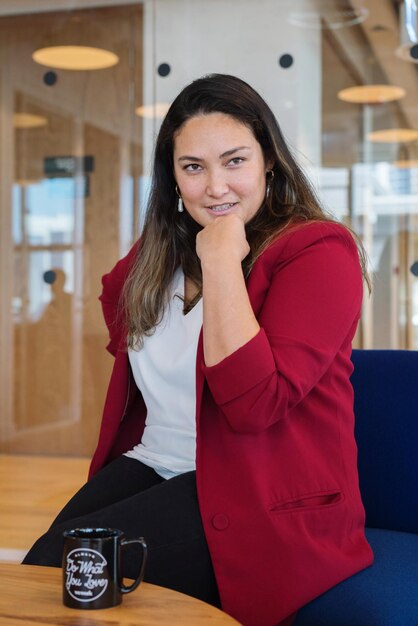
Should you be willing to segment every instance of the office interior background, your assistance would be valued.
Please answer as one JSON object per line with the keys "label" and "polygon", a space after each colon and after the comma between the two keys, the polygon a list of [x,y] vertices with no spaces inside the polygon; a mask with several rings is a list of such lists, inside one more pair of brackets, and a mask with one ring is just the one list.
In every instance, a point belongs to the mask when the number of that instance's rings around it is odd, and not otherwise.
{"label": "office interior background", "polygon": [[[105,352],[107,336],[98,299],[101,275],[126,253],[141,231],[149,183],[153,145],[162,117],[178,91],[193,79],[210,72],[232,73],[251,83],[271,105],[295,154],[313,182],[325,207],[359,234],[368,252],[373,289],[371,296],[365,295],[362,319],[355,341],[356,348],[389,348],[418,349],[418,63],[417,6],[415,0],[101,0],[2,0],[0,7],[0,391],[0,452],[89,456],[96,439],[112,357]],[[91,48],[77,55],[80,46]]]}

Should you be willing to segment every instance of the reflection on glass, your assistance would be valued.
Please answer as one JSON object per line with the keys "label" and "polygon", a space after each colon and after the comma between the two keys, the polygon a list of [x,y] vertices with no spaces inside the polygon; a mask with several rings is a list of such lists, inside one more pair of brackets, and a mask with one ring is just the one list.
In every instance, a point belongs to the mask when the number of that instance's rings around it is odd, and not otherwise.
{"label": "reflection on glass", "polygon": [[46,252],[31,252],[26,258],[21,255],[16,257],[15,294],[15,349],[16,359],[15,368],[17,384],[14,402],[16,422],[19,428],[31,427],[71,420],[73,401],[71,397],[71,373],[73,329],[72,319],[73,297],[68,284],[67,275],[73,273],[73,255],[72,251],[58,252],[44,251]]}
{"label": "reflection on glass", "polygon": [[[326,208],[360,233],[368,252],[374,287],[371,299],[366,296],[358,347],[418,349],[418,278],[408,270],[418,258],[418,167],[418,142],[388,144],[367,141],[368,133],[381,129],[411,128],[418,131],[418,83],[415,65],[395,58],[392,35],[398,31],[397,11],[386,12],[383,24],[377,2],[372,29],[370,20],[341,23],[332,19],[336,2],[307,0],[263,0],[263,11],[253,0],[185,3],[186,13],[170,0],[69,11],[51,1],[51,12],[0,17],[0,35],[10,63],[5,65],[2,98],[11,106],[3,111],[14,144],[4,148],[14,156],[10,178],[0,183],[12,186],[10,216],[14,254],[5,279],[13,299],[5,304],[16,332],[11,353],[1,356],[13,364],[13,378],[0,391],[14,408],[8,418],[8,450],[89,454],[94,444],[103,398],[112,362],[103,352],[107,337],[97,299],[101,277],[128,249],[142,227],[149,188],[149,171],[154,137],[161,122],[159,105],[172,101],[180,84],[213,70],[239,75],[260,90],[273,108],[287,136],[314,183]],[[96,47],[112,46],[120,62],[109,69],[87,72],[57,72],[53,82],[46,81],[47,69],[33,62],[30,56],[49,32],[55,32],[64,22],[69,31],[86,33]],[[407,93],[403,99],[374,106],[342,102],[337,95],[343,88],[374,84],[397,85]],[[46,174],[45,160],[91,156],[94,160],[94,170],[65,176],[58,172]],[[37,127],[13,128],[13,113],[47,118],[47,125]],[[145,58],[169,63],[174,73],[162,78]],[[290,13],[315,14],[314,27],[289,21]],[[45,272],[64,271],[65,282],[45,283]],[[290,53],[295,61],[287,70],[278,64],[279,57]],[[152,118],[135,114],[139,106],[149,104]],[[50,394],[54,385],[63,399],[59,405]],[[0,233],[1,243],[10,242],[10,233]],[[207,23],[216,23],[216,32],[207,29]],[[63,383],[53,378],[61,370]],[[242,40],[251,42],[243,52]],[[41,433],[35,444],[34,431]],[[359,3],[367,11],[368,1]]]}
{"label": "reflection on glass", "polygon": [[13,209],[14,221],[13,226],[16,244],[21,239],[23,227],[22,220],[22,215],[25,222],[24,226],[28,244],[48,245],[54,243],[69,244],[73,241],[74,221],[75,180],[71,178],[57,178],[55,179],[45,179],[37,183],[22,186],[14,185],[15,191],[13,202]]}
{"label": "reflection on glass", "polygon": [[[50,11],[4,16],[0,8],[0,35],[7,63],[0,65],[2,76],[2,122],[0,129],[7,128],[7,147],[2,136],[3,153],[13,155],[13,161],[0,168],[0,183],[5,196],[11,199],[0,206],[11,233],[0,232],[0,245],[10,249],[7,271],[2,274],[8,295],[1,308],[8,319],[0,328],[3,361],[12,364],[9,372],[0,371],[0,392],[2,415],[0,434],[0,451],[51,454],[89,455],[95,443],[104,394],[113,362],[106,352],[107,334],[98,300],[102,276],[133,243],[139,224],[140,194],[138,182],[142,178],[143,120],[134,111],[144,100],[142,90],[143,7],[142,3],[71,10],[51,1]],[[53,72],[33,61],[31,55],[51,33],[64,29],[70,38],[84,36],[94,47],[114,50],[120,62],[111,67],[87,72],[65,71]]]}

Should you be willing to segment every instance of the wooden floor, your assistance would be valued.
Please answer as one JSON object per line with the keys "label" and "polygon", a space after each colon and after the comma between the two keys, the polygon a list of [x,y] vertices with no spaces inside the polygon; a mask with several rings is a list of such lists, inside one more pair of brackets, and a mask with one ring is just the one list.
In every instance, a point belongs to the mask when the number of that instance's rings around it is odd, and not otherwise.
{"label": "wooden floor", "polygon": [[34,542],[48,527],[60,509],[86,480],[89,462],[87,459],[30,456],[0,455],[0,562],[20,562],[23,557]]}

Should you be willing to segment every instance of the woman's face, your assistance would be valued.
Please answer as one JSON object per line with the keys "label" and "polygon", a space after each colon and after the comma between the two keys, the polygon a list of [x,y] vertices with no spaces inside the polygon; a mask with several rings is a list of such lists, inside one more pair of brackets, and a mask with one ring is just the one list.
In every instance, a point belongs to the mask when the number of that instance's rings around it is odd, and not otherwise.
{"label": "woman's face", "polygon": [[266,171],[270,168],[266,165],[261,147],[248,127],[231,116],[219,112],[189,118],[174,137],[174,174],[185,208],[194,220],[203,227],[225,215],[235,213],[246,223],[255,215],[264,201],[266,190]]}

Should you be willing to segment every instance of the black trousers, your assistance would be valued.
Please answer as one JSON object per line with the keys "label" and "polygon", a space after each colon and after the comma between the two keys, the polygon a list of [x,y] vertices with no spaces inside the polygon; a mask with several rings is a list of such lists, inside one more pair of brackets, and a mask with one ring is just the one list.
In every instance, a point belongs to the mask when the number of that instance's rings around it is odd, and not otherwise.
{"label": "black trousers", "polygon": [[[25,557],[23,564],[61,566],[64,530],[79,527],[111,527],[123,530],[127,539],[143,536],[148,544],[148,558],[145,576],[145,581],[179,591],[220,607],[219,595],[198,506],[195,471],[167,480],[162,479],[155,471],[134,459],[121,456],[101,470],[76,493],[59,514],[48,531],[40,537]],[[138,572],[138,553],[134,546],[125,548],[124,557],[124,575],[134,579]]]}

